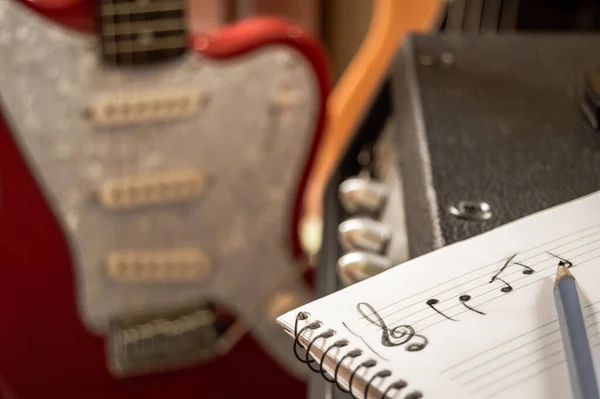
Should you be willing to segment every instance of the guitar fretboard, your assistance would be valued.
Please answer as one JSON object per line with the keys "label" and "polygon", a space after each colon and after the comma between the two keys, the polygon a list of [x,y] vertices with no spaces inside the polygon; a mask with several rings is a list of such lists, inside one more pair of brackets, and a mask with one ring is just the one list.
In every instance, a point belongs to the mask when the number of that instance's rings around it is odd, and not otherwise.
{"label": "guitar fretboard", "polygon": [[100,43],[102,56],[105,61],[115,65],[141,65],[154,63],[175,58],[183,54],[187,48],[185,0],[101,0],[98,9]]}

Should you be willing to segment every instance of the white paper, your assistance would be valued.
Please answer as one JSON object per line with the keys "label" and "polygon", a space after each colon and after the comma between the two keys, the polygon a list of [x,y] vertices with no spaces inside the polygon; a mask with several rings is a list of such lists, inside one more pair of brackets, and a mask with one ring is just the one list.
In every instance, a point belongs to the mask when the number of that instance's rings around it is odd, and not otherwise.
{"label": "white paper", "polygon": [[[370,357],[378,361],[378,366],[358,372],[357,378],[369,379],[374,373],[382,369],[392,370],[392,376],[373,384],[380,390],[401,377],[409,384],[401,393],[420,391],[424,398],[451,398],[504,399],[569,398],[571,393],[553,295],[554,280],[559,259],[555,255],[572,262],[571,272],[577,279],[596,365],[600,360],[600,192],[522,219],[478,236],[444,248],[405,263],[367,280],[305,305],[278,318],[278,322],[288,330],[293,329],[298,311],[310,312],[308,322],[318,320],[323,322],[322,329],[306,333],[306,337],[314,336],[324,329],[335,329],[336,337],[315,341],[315,346],[324,349],[336,339],[344,338],[350,341],[350,345],[337,352],[337,359],[350,349],[359,348],[365,353],[352,362],[344,361],[351,368]],[[402,346],[388,347],[382,345],[382,330],[362,316],[357,310],[358,303],[367,303],[377,311],[389,329],[402,325],[409,325],[428,339],[428,345],[420,351],[406,351],[407,344],[423,342],[416,337]],[[493,277],[513,254],[512,262],[492,281]],[[433,308],[426,303],[432,299],[440,301]],[[469,295],[470,299],[464,303],[459,300],[461,295]],[[507,286],[502,280],[511,285],[513,291],[501,292]],[[529,275],[525,266],[535,270]],[[437,313],[435,308],[452,320]],[[468,309],[465,304],[482,313]],[[301,320],[299,328],[307,323]]]}

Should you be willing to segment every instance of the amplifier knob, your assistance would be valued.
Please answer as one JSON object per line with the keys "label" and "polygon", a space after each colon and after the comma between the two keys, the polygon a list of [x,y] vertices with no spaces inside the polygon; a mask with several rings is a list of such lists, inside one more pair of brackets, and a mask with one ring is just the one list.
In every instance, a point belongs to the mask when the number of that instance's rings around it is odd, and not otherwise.
{"label": "amplifier knob", "polygon": [[340,257],[337,264],[338,274],[344,285],[347,286],[359,282],[376,275],[388,269],[392,266],[391,262],[388,258],[375,254],[364,252],[351,252]]}
{"label": "amplifier knob", "polygon": [[387,245],[391,238],[391,230],[384,224],[369,218],[363,217],[349,219],[341,223],[338,228],[338,235],[340,244],[346,251],[363,250],[371,252],[380,253],[384,252]]}
{"label": "amplifier knob", "polygon": [[346,180],[341,183],[339,187],[339,195],[342,205],[347,212],[354,213],[361,211],[376,212],[380,211],[386,201],[388,194],[388,190],[385,184],[366,178],[354,177]]}

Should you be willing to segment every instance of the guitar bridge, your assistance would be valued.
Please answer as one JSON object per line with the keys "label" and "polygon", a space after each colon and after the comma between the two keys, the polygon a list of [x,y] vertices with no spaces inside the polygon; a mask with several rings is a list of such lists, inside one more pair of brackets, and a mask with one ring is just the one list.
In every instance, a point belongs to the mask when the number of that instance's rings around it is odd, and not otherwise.
{"label": "guitar bridge", "polygon": [[98,198],[100,203],[104,208],[114,210],[133,208],[150,205],[165,204],[190,200],[199,196],[203,191],[206,181],[206,174],[199,170],[190,169],[188,170],[175,170],[143,175],[133,176],[117,179],[112,179],[104,183],[98,190]]}
{"label": "guitar bridge", "polygon": [[121,283],[170,283],[200,281],[205,279],[210,272],[211,265],[207,255],[201,250],[194,248],[182,248],[180,249],[158,250],[124,250],[111,253],[107,258],[106,263],[107,273],[110,278]]}
{"label": "guitar bridge", "polygon": [[119,378],[178,369],[204,363],[209,361],[218,355],[220,346],[220,333],[217,328],[217,316],[209,304],[200,304],[193,307],[160,311],[142,315],[122,316],[112,320],[107,349],[109,369],[114,376]]}
{"label": "guitar bridge", "polygon": [[86,107],[83,114],[92,123],[100,127],[112,127],[122,125],[132,125],[175,120],[189,117],[197,113],[204,101],[204,96],[197,92],[170,92],[168,93],[147,93],[132,95],[119,95],[112,98],[102,99]]}

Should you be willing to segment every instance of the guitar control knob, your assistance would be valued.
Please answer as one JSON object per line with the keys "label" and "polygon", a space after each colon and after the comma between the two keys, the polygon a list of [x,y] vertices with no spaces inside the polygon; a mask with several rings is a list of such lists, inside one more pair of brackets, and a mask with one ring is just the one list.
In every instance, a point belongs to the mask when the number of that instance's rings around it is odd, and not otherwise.
{"label": "guitar control knob", "polygon": [[384,252],[387,245],[391,238],[391,230],[384,224],[369,218],[363,217],[349,219],[341,223],[338,228],[338,235],[341,246],[347,251],[362,250],[376,253],[380,253]]}
{"label": "guitar control knob", "polygon": [[344,285],[347,286],[362,281],[378,274],[388,269],[392,266],[391,262],[388,258],[375,254],[364,252],[351,252],[340,257],[337,264],[338,274]]}
{"label": "guitar control knob", "polygon": [[362,210],[370,212],[378,212],[383,207],[388,196],[388,190],[385,184],[366,178],[354,177],[346,180],[341,183],[339,187],[339,195],[342,205],[347,212],[351,213],[355,213]]}

